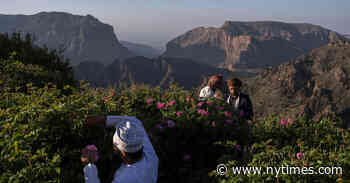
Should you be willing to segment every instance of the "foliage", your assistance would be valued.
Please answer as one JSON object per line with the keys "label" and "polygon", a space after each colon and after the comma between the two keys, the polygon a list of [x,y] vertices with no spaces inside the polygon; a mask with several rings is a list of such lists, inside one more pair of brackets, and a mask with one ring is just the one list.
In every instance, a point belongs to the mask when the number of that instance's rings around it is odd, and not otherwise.
{"label": "foliage", "polygon": [[[31,182],[40,180],[46,182],[83,182],[82,167],[80,161],[81,149],[89,144],[95,144],[101,151],[101,157],[97,165],[100,171],[100,176],[103,181],[110,180],[121,161],[113,155],[111,143],[114,130],[101,128],[88,129],[83,127],[83,121],[89,115],[100,115],[107,114],[135,116],[144,122],[144,126],[148,132],[160,159],[159,181],[172,181],[174,175],[185,181],[197,174],[197,178],[215,167],[217,159],[221,153],[214,143],[219,140],[230,139],[237,137],[235,126],[226,122],[227,118],[223,110],[217,110],[215,102],[199,105],[197,99],[187,97],[187,92],[175,87],[162,91],[158,88],[153,89],[136,87],[122,90],[108,89],[88,89],[86,84],[77,89],[67,86],[63,89],[47,86],[40,88],[27,84],[26,93],[18,92],[1,92],[0,112],[1,138],[0,142],[1,152],[1,182]],[[235,117],[230,117],[230,123],[239,122]],[[61,95],[66,90],[71,90],[71,95]],[[199,111],[209,111],[209,115],[197,112]],[[165,103],[161,110],[158,103]],[[211,123],[215,119],[215,126]]]}
{"label": "foliage", "polygon": [[[262,167],[262,173],[265,169],[265,174],[253,173],[249,175],[239,174],[235,174],[231,168],[225,176],[216,175],[216,171],[211,172],[211,175],[216,178],[215,182],[348,182],[350,178],[348,174],[350,167],[349,150],[350,134],[348,130],[343,129],[336,127],[336,121],[328,119],[324,119],[320,121],[306,121],[303,119],[292,119],[279,121],[277,118],[270,118],[253,124],[253,136],[254,142],[251,146],[250,153],[251,157],[250,161],[242,164],[232,158],[227,158],[224,163],[229,167]],[[301,175],[303,173],[278,174],[275,172],[272,174],[266,174],[266,167],[293,167],[308,168],[312,167],[313,171],[319,173],[313,175],[309,174]],[[342,174],[336,174],[334,169],[334,174],[323,174],[317,170],[322,167],[342,167]],[[283,171],[287,173],[287,168]],[[312,171],[306,171],[308,174]]]}
{"label": "foliage", "polygon": [[[36,63],[24,52],[17,52],[2,59],[0,65],[0,182],[84,182],[82,170],[83,166],[80,161],[81,151],[86,145],[95,144],[100,151],[100,156],[97,165],[102,182],[110,182],[121,161],[119,157],[113,154],[112,139],[115,129],[102,127],[86,128],[82,125],[88,116],[101,115],[122,115],[135,116],[142,121],[160,160],[158,182],[325,182],[349,182],[350,155],[349,150],[350,134],[348,130],[337,127],[337,121],[326,119],[319,121],[310,121],[303,119],[279,119],[271,117],[261,121],[250,122],[241,119],[240,114],[232,112],[230,107],[220,100],[198,101],[198,90],[186,91],[173,84],[167,89],[153,88],[143,85],[134,85],[127,87],[101,89],[97,88],[88,88],[88,84],[81,82],[79,86],[66,85],[75,81],[64,80],[66,72],[59,69],[50,64]],[[278,175],[273,174],[251,175],[234,175],[231,171],[225,176],[219,176],[214,169],[219,163],[224,163],[229,167],[235,166],[280,167],[285,166],[306,167],[342,167],[343,175]],[[15,39],[18,45],[22,45],[21,39]],[[28,59],[29,61],[20,62],[16,59]],[[48,53],[45,51],[38,51],[44,55]]]}
{"label": "foliage", "polygon": [[[69,64],[69,61],[64,59],[62,55],[63,50],[58,51],[54,50],[50,50],[46,47],[42,48],[34,45],[31,37],[28,33],[23,40],[20,33],[13,33],[10,37],[6,34],[0,34],[0,65],[1,63],[0,77],[12,79],[14,82],[15,78],[11,78],[12,74],[18,75],[25,74],[21,76],[22,82],[32,79],[34,77],[29,75],[35,75],[37,71],[41,74],[45,71],[47,76],[47,80],[49,80],[59,88],[61,88],[65,85],[70,85],[75,86],[76,83],[74,81],[72,68]],[[8,70],[3,70],[6,65],[10,70],[15,72],[10,75],[3,75],[5,73],[9,74]],[[35,81],[37,82],[32,81],[34,85],[38,85],[42,86],[46,81],[45,79],[43,82]],[[35,76],[37,80],[43,79]],[[15,86],[19,88],[19,85]]]}

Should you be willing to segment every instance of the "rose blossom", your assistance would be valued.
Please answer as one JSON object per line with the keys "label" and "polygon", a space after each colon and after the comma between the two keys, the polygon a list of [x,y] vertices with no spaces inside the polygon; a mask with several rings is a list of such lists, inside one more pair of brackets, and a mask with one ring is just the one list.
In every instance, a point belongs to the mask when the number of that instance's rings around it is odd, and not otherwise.
{"label": "rose blossom", "polygon": [[164,108],[164,104],[159,102],[157,104],[158,109],[160,109]]}
{"label": "rose blossom", "polygon": [[149,104],[153,102],[155,100],[152,98],[150,98],[146,100],[146,103]]}
{"label": "rose blossom", "polygon": [[178,117],[179,117],[184,113],[180,111],[176,113]]}
{"label": "rose blossom", "polygon": [[287,123],[287,121],[285,120],[281,120],[280,124],[281,122],[281,125],[286,125]]}

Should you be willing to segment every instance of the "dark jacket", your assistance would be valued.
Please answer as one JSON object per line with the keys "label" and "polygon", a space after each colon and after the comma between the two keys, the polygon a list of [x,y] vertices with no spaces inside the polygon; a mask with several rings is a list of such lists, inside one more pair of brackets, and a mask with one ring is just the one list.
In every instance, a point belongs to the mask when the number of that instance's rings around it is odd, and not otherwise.
{"label": "dark jacket", "polygon": [[[251,101],[248,95],[243,93],[240,93],[239,96],[240,99],[238,105],[238,110],[244,112],[244,116],[241,117],[244,117],[245,119],[252,120],[253,118],[253,109]],[[233,106],[235,105],[236,99],[233,99],[230,94],[227,98],[227,103]]]}

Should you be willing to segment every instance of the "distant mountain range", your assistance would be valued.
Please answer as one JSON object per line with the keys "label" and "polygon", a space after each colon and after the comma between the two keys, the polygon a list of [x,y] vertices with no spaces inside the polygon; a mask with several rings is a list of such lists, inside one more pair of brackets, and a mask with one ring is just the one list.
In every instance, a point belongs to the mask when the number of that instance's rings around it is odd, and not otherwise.
{"label": "distant mountain range", "polygon": [[350,35],[342,35],[345,37],[349,39],[350,39]]}
{"label": "distant mountain range", "polygon": [[260,22],[238,22],[226,21],[221,27],[217,28],[211,27],[207,28],[201,27],[193,29],[167,43],[167,49],[163,56],[167,57],[184,58],[188,58],[199,62],[208,64],[217,67],[222,67],[234,71],[240,68],[263,68],[267,66],[275,66],[293,59],[301,55],[306,53],[312,49],[327,45],[330,41],[337,40],[342,40],[346,38],[335,32],[312,24],[300,24],[277,22],[270,22],[266,21]]}
{"label": "distant mountain range", "polygon": [[237,76],[251,77],[250,73],[243,73],[233,72],[223,69],[217,68],[204,64],[200,64],[189,59],[173,58],[160,58],[151,59],[139,56],[127,59],[122,62],[115,60],[112,64],[105,66],[97,61],[84,62],[74,67],[74,71],[76,79],[89,81],[93,86],[102,87],[113,86],[121,83],[132,84],[130,83],[145,84],[155,86],[168,87],[171,82],[176,83],[185,88],[186,89],[198,88],[208,77],[214,74],[222,74],[226,77],[231,76]]}
{"label": "distant mountain range", "polygon": [[138,56],[143,56],[149,58],[154,58],[160,56],[162,53],[162,51],[160,50],[147,45],[142,44],[132,43],[127,41],[123,41],[121,40],[120,42],[123,46],[127,48],[133,53]]}
{"label": "distant mountain range", "polygon": [[173,81],[186,89],[197,88],[205,81],[208,76],[215,74],[223,74],[225,78],[234,76],[242,78],[252,99],[256,116],[260,117],[274,114],[293,117],[305,114],[312,118],[319,119],[324,116],[335,114],[345,119],[350,119],[350,45],[348,35],[341,35],[333,31],[312,24],[293,24],[278,22],[237,22],[227,21],[220,28],[196,28],[174,39],[167,44],[167,49],[160,57],[161,51],[145,45],[119,41],[113,31],[112,26],[102,23],[91,15],[81,16],[56,12],[48,13],[44,12],[33,15],[0,15],[0,32],[28,32],[35,35],[35,44],[40,45],[46,45],[50,48],[65,47],[65,55],[71,59],[76,79],[90,81],[92,86],[103,87],[125,83],[142,83],[154,86],[159,85],[166,88]]}
{"label": "distant mountain range", "polygon": [[68,13],[56,12],[43,12],[33,15],[0,15],[0,34],[5,32],[10,33],[15,32],[30,33],[35,36],[35,43],[41,46],[45,44],[52,49],[64,48],[65,50],[64,54],[71,60],[72,65],[76,65],[86,60],[97,60],[104,64],[108,64],[117,59],[122,60],[134,56],[130,51],[119,42],[113,30],[112,26],[103,23],[91,15],[84,16],[74,15]]}

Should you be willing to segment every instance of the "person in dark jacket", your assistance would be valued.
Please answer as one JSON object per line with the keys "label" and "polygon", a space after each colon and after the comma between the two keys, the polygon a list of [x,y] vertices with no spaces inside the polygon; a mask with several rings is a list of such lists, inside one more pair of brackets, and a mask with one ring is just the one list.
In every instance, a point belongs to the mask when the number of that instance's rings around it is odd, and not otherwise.
{"label": "person in dark jacket", "polygon": [[227,80],[227,85],[229,92],[229,94],[227,98],[227,103],[233,106],[233,110],[239,112],[240,116],[241,117],[248,120],[252,120],[253,118],[253,109],[251,101],[248,95],[241,92],[242,82],[237,78],[231,78]]}
{"label": "person in dark jacket", "polygon": [[239,113],[241,119],[246,119],[239,125],[239,129],[243,135],[244,133],[245,135],[239,137],[238,140],[243,146],[243,150],[240,154],[240,158],[244,156],[245,152],[249,151],[249,144],[251,143],[252,133],[251,129],[249,126],[249,122],[251,125],[253,118],[253,109],[251,101],[248,95],[241,92],[242,82],[237,78],[231,78],[227,80],[227,85],[229,92],[229,94],[227,98],[227,103],[233,106],[233,111]]}

